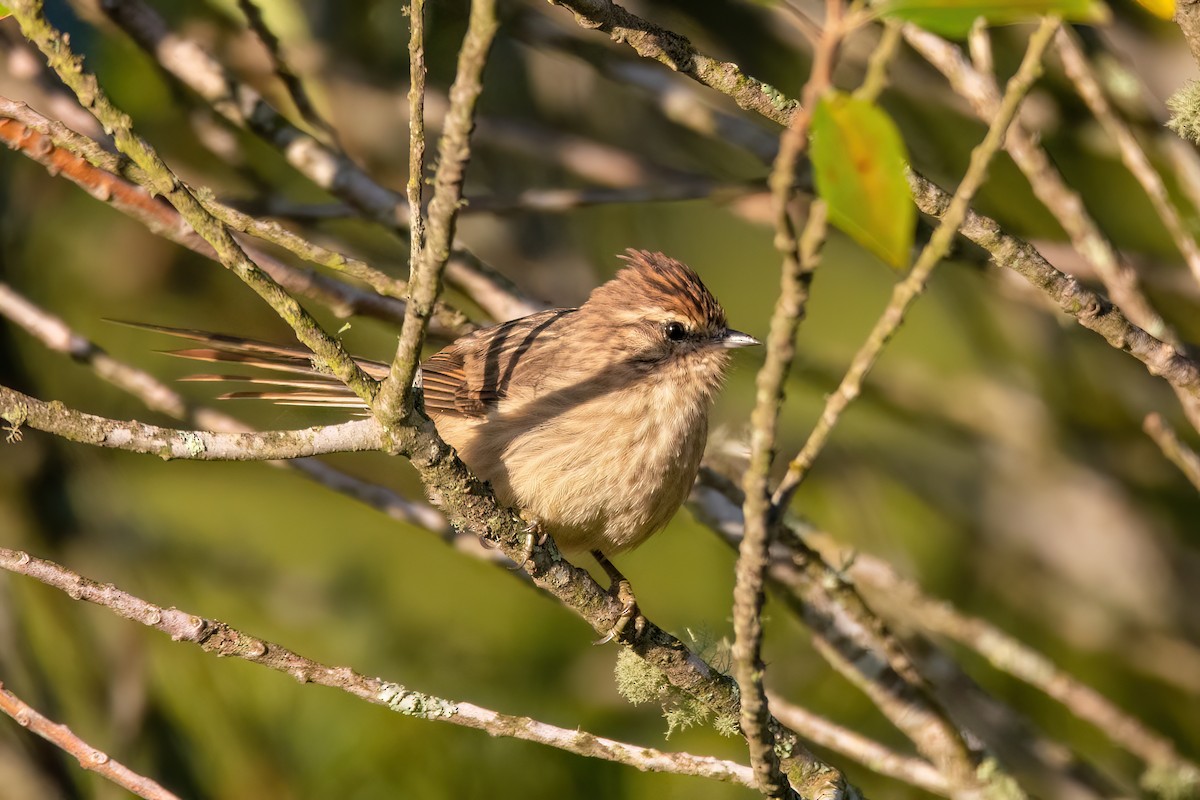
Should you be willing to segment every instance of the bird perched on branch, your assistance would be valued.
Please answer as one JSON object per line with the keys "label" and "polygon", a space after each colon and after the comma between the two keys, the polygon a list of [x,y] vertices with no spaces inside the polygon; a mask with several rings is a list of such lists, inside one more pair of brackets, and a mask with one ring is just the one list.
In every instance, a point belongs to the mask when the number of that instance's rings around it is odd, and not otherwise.
{"label": "bird perched on branch", "polygon": [[[705,446],[709,408],[724,379],[731,349],[758,344],[755,338],[727,327],[725,311],[691,268],[662,254],[630,249],[623,257],[627,264],[611,280],[595,289],[581,307],[547,310],[465,335],[422,363],[420,374],[425,409],[440,433],[477,476],[490,482],[499,500],[533,519],[567,552],[591,551],[612,579],[612,589],[623,602],[623,615],[605,641],[620,633],[637,612],[632,590],[607,557],[635,547],[664,527],[685,500],[695,478]],[[236,392],[223,397],[264,399],[284,404],[363,408],[362,402],[334,378],[315,370],[307,350],[200,332],[145,326],[206,343],[206,348],[175,351],[181,357],[267,368],[301,377],[192,376],[192,380],[245,380],[285,387],[290,391]],[[377,380],[387,376],[388,364],[358,361]]]}

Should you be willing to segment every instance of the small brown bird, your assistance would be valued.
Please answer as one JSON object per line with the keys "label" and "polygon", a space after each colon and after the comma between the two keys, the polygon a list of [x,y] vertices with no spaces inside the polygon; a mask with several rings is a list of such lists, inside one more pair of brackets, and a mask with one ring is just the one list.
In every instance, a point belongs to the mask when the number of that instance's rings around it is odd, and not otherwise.
{"label": "small brown bird", "polygon": [[[425,409],[441,434],[477,476],[490,482],[499,500],[534,518],[565,552],[592,551],[626,604],[615,635],[636,609],[628,584],[606,557],[635,547],[664,527],[685,500],[695,479],[705,445],[709,407],[724,378],[731,349],[760,343],[751,336],[728,328],[724,310],[691,268],[662,254],[630,249],[623,258],[628,264],[611,280],[595,289],[582,307],[548,310],[468,334],[423,362],[420,373]],[[335,379],[314,370],[307,351],[229,337],[158,329],[206,342],[211,348],[174,352],[188,358],[233,362],[304,374],[301,380],[194,375],[194,380],[249,380],[299,389],[291,392],[239,392],[225,397],[253,397],[287,404],[362,407],[361,402]],[[388,364],[360,361],[367,373],[379,379],[387,375]]]}

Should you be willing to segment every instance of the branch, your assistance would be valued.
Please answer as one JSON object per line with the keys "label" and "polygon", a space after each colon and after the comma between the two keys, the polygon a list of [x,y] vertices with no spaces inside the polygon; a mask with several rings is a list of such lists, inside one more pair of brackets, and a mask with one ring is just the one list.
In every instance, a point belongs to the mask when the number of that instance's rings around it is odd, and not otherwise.
{"label": "branch", "polygon": [[1111,106],[1087,58],[1079,44],[1077,36],[1064,28],[1057,35],[1057,47],[1066,73],[1093,115],[1108,134],[1117,144],[1123,163],[1142,186],[1164,226],[1174,241],[1195,279],[1200,283],[1200,250],[1195,239],[1187,229],[1177,209],[1172,202],[1161,177],[1151,164],[1145,152],[1126,124],[1120,119]]}
{"label": "branch", "polygon": [[103,752],[94,748],[71,731],[67,726],[55,723],[25,703],[0,683],[0,710],[24,727],[55,745],[77,759],[82,768],[96,773],[133,794],[146,800],[180,800],[177,796],[154,781],[135,772]]}
{"label": "branch", "polygon": [[756,403],[751,418],[749,465],[743,477],[745,531],[738,552],[733,593],[734,642],[732,652],[733,669],[741,692],[741,726],[749,745],[751,763],[761,792],[770,797],[786,797],[792,794],[781,770],[762,681],[765,668],[761,655],[764,584],[772,507],[770,497],[769,475],[778,433],[778,418],[783,399],[783,386],[794,358],[796,330],[804,316],[809,288],[825,236],[825,205],[819,202],[812,206],[802,241],[798,242],[789,210],[797,162],[806,148],[813,107],[829,88],[837,50],[843,37],[841,0],[827,0],[825,27],[818,43],[811,74],[805,86],[803,111],[796,114],[781,140],[779,152],[770,176],[772,206],[775,219],[775,243],[783,258],[780,277],[780,294],[771,319],[765,363],[756,376]]}
{"label": "branch", "polygon": [[[1058,271],[1030,244],[1006,232],[996,220],[968,210],[960,229],[961,234],[988,252],[997,265],[1013,270],[1050,298],[1066,313],[1075,318],[1080,325],[1101,335],[1113,347],[1129,353],[1143,363],[1150,374],[1160,377],[1190,397],[1200,399],[1200,364],[1171,345],[1156,338],[1132,323],[1104,297],[1087,289],[1073,278]],[[908,180],[918,207],[925,214],[939,219],[946,213],[948,197],[945,192],[927,179],[910,170]]]}
{"label": "branch", "polygon": [[9,441],[19,441],[24,425],[79,443],[158,456],[166,460],[176,459],[210,461],[255,461],[298,458],[321,454],[379,449],[382,445],[382,430],[374,420],[359,420],[333,425],[288,431],[217,433],[201,430],[175,430],[132,421],[112,420],[68,408],[57,402],[47,403],[0,385],[0,417],[9,423]]}
{"label": "branch", "polygon": [[1145,417],[1143,429],[1159,447],[1167,458],[1176,465],[1194,487],[1200,491],[1200,456],[1180,440],[1174,430],[1156,413],[1151,413]]}
{"label": "branch", "polygon": [[[39,308],[4,284],[0,282],[0,314],[9,319],[51,350],[69,356],[72,360],[87,365],[102,379],[140,399],[148,408],[208,430],[224,432],[250,432],[249,428],[234,418],[210,409],[191,407],[179,393],[150,374],[113,358],[94,343],[73,330],[60,319]],[[394,519],[419,525],[446,538],[453,537],[444,517],[429,505],[409,500],[384,486],[367,482],[337,470],[318,460],[304,458],[267,462],[273,466],[292,469],[322,485],[358,500]]]}
{"label": "branch", "polygon": [[[132,181],[144,178],[144,173],[121,156],[107,152],[95,141],[33,111],[23,103],[0,97],[0,142],[46,167],[53,175],[64,177],[92,196],[145,225],[148,230],[212,260],[219,261],[215,250],[184,221],[177,211]],[[197,198],[209,212],[232,228],[274,243],[309,261],[351,275],[377,290],[373,293],[307,270],[298,269],[243,243],[243,248],[266,273],[289,291],[309,297],[330,308],[339,318],[359,314],[390,322],[403,320],[406,285],[357,259],[321,247],[273,223],[255,220],[199,191]],[[460,312],[442,305],[431,322],[431,330],[446,338],[455,338],[475,328]]]}
{"label": "branch", "polygon": [[219,657],[236,657],[290,675],[298,681],[331,687],[408,716],[483,730],[494,736],[504,736],[541,743],[576,754],[630,765],[642,770],[696,775],[751,786],[752,774],[748,768],[732,762],[684,753],[669,753],[599,737],[577,729],[563,729],[527,717],[507,715],[469,703],[453,701],[406,688],[401,684],[363,676],[347,667],[331,667],[305,657],[276,644],[245,634],[223,622],[203,618],[177,609],[157,606],[107,583],[103,585],[79,575],[51,561],[34,558],[26,553],[0,547],[0,568],[31,577],[74,598],[109,608],[119,615],[170,635],[173,641],[188,641]]}
{"label": "branch", "polygon": [[743,109],[756,112],[785,126],[789,125],[791,116],[799,109],[799,104],[785,97],[773,87],[746,75],[735,65],[701,54],[687,38],[642,19],[611,0],[550,0],[553,4],[562,6],[572,11],[580,27],[598,30],[608,35],[613,41],[631,46],[640,56],[657,61],[674,71],[685,74],[702,84],[729,96]]}
{"label": "branch", "polygon": [[[417,223],[412,232],[413,251],[421,256],[410,264],[409,299],[397,349],[388,374],[371,409],[386,426],[409,416],[412,406],[411,393],[427,325],[441,291],[443,274],[451,252],[466,170],[470,157],[470,136],[474,126],[475,104],[482,91],[482,74],[498,24],[495,14],[495,0],[473,0],[466,33],[460,50],[456,77],[450,91],[450,108],[446,116],[439,145],[439,159],[422,250],[419,201],[411,211]],[[423,140],[419,148],[415,143],[423,138],[423,129],[412,127],[410,135],[415,147],[411,154],[409,191],[414,192],[413,183],[421,180],[423,162]],[[409,104],[418,107],[409,124],[418,127],[422,119],[419,109],[423,80],[413,82]],[[418,10],[413,8],[413,39],[424,34]],[[414,76],[419,68],[414,61]]]}
{"label": "branch", "polygon": [[[1155,335],[1178,343],[1178,339],[1142,291],[1137,271],[1117,251],[1088,211],[1082,195],[1070,187],[1034,132],[1029,131],[1019,120],[1010,128],[1005,147],[1043,205],[1062,227],[1074,248],[1091,266],[1100,279],[1109,295],[1136,324]],[[968,101],[978,118],[986,122],[994,116],[999,105],[1000,96],[993,76],[973,68],[960,49],[944,39],[911,25],[904,25],[903,32],[906,41],[945,77],[954,91]]]}
{"label": "branch", "polygon": [[10,7],[24,35],[42,51],[50,65],[90,112],[111,132],[118,148],[146,173],[146,188],[168,200],[195,231],[212,246],[223,264],[260,295],[295,332],[298,339],[308,347],[326,367],[366,402],[371,402],[378,386],[345,352],[338,341],[330,337],[297,301],[250,260],[225,226],[209,214],[148,144],[133,133],[130,119],[110,102],[93,75],[85,71],[81,59],[73,53],[61,33],[48,22],[42,12],[42,0],[15,0]]}
{"label": "branch", "polygon": [[972,199],[987,177],[988,165],[1003,144],[1005,134],[1011,124],[1026,93],[1041,73],[1041,58],[1059,24],[1057,18],[1045,18],[1030,38],[1025,55],[1018,70],[1008,82],[1003,98],[982,142],[973,149],[967,170],[930,240],[921,252],[905,280],[896,285],[888,305],[855,357],[838,387],[829,397],[817,423],[801,450],[789,465],[788,471],[775,493],[774,502],[779,509],[786,508],[795,490],[799,487],[844,411],[860,393],[863,381],[876,362],[883,349],[901,325],[909,309],[924,290],[936,266],[952,247],[957,230],[968,213]]}
{"label": "branch", "polygon": [[910,619],[922,628],[958,642],[977,652],[996,668],[1033,686],[1059,702],[1078,718],[1091,723],[1117,745],[1132,753],[1145,763],[1147,776],[1156,774],[1161,781],[1167,771],[1176,777],[1172,784],[1200,787],[1200,767],[1179,755],[1173,743],[1123,711],[1101,694],[1064,671],[1043,655],[983,619],[962,613],[947,603],[927,596],[916,583],[900,577],[892,566],[878,558],[862,555],[854,558],[848,570],[852,578],[886,596],[899,615]]}

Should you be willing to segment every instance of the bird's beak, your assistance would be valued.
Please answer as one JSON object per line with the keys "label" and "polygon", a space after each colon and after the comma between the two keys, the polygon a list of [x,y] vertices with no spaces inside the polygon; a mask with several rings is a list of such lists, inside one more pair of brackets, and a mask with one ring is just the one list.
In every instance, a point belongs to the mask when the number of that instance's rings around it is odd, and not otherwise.
{"label": "bird's beak", "polygon": [[747,334],[731,329],[727,329],[719,339],[718,344],[722,347],[732,349],[762,344],[759,340]]}

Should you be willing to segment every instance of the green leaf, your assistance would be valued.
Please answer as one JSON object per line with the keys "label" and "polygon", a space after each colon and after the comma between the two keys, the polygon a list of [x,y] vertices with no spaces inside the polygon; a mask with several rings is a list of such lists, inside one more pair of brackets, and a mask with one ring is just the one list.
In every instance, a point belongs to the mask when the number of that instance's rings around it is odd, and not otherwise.
{"label": "green leaf", "polygon": [[11,13],[8,8],[4,4],[0,4],[0,19],[6,18]]}
{"label": "green leaf", "polygon": [[1072,22],[1105,23],[1110,19],[1109,8],[1100,0],[886,0],[875,7],[881,16],[909,22],[933,32],[952,38],[965,38],[977,18],[983,18],[989,25],[1000,25],[1035,20],[1040,17],[1053,14]]}
{"label": "green leaf", "polygon": [[910,197],[904,173],[907,155],[903,141],[894,123],[884,111],[872,103],[835,92],[822,97],[815,109],[812,124],[811,154],[818,196],[826,202],[832,223],[894,268],[903,270],[908,262],[915,231],[916,209]]}

